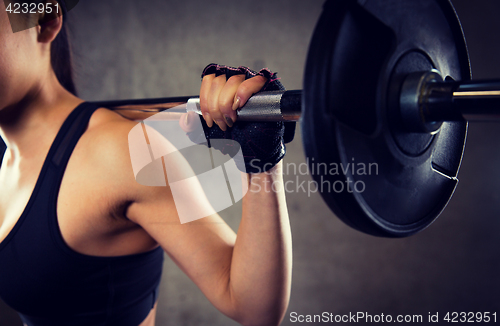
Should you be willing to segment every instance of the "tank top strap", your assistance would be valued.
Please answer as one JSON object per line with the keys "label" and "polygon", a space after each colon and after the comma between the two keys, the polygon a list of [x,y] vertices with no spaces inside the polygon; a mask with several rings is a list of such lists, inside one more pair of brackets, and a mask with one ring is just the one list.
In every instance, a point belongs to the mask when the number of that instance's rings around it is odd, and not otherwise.
{"label": "tank top strap", "polygon": [[[91,103],[87,102],[83,102],[72,111],[63,124],[56,137],[53,143],[46,159],[47,163],[49,161],[57,167],[65,166],[66,165],[73,150],[81,136],[86,129],[89,120],[93,113],[98,107]],[[7,148],[1,137],[0,138],[0,167]]]}
{"label": "tank top strap", "polygon": [[6,146],[4,142],[0,136],[0,166],[2,165],[3,157],[5,153],[6,149]]}
{"label": "tank top strap", "polygon": [[61,168],[64,170],[78,141],[87,128],[91,116],[98,107],[93,104],[88,102],[84,102],[74,109],[63,124],[53,143],[52,148],[47,157],[47,161],[49,161],[57,168]]}

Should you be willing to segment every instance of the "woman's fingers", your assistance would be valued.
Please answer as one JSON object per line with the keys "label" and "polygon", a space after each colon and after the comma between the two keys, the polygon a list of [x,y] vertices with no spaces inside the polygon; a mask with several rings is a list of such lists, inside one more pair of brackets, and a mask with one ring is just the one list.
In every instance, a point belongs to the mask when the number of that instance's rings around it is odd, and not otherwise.
{"label": "woman's fingers", "polygon": [[219,96],[226,83],[226,75],[221,75],[214,78],[211,85],[211,89],[208,98],[208,110],[212,119],[221,129],[225,131],[227,127],[225,120],[220,111],[219,106]]}
{"label": "woman's fingers", "polygon": [[246,80],[241,83],[238,88],[235,97],[235,103],[237,106],[235,109],[241,108],[247,102],[250,97],[261,90],[264,86],[268,79],[260,75]]}
{"label": "woman's fingers", "polygon": [[204,118],[208,126],[212,127],[214,121],[224,132],[228,127],[232,127],[237,117],[235,110],[242,107],[252,95],[260,91],[268,80],[262,76],[258,76],[245,80],[245,75],[237,75],[233,76],[226,81],[226,75],[221,75],[216,78],[215,74],[204,76],[200,91],[200,108]]}
{"label": "woman's fingers", "polygon": [[219,95],[219,109],[226,123],[231,128],[237,117],[236,113],[233,109],[233,105],[235,101],[235,95],[239,87],[245,79],[245,75],[237,75],[229,78],[226,83],[224,87]]}
{"label": "woman's fingers", "polygon": [[207,124],[210,129],[213,125],[213,120],[211,116],[210,116],[208,103],[209,95],[211,90],[211,86],[212,82],[215,78],[215,74],[210,74],[212,75],[207,75],[203,77],[200,90],[200,109]]}

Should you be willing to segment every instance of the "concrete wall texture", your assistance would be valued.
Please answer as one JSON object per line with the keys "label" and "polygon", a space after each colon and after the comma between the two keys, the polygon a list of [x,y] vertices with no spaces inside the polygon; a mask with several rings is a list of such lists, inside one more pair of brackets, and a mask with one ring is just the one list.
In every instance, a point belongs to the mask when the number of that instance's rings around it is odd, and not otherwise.
{"label": "concrete wall texture", "polygon": [[[377,315],[422,315],[426,321],[429,313],[498,311],[500,304],[500,249],[498,237],[500,229],[500,173],[497,169],[500,162],[500,154],[497,143],[500,136],[500,130],[496,124],[470,124],[469,136],[459,178],[461,182],[447,209],[431,227],[413,237],[395,240],[371,237],[348,228],[331,213],[318,194],[290,192],[287,197],[294,242],[294,263],[291,302],[283,325],[293,325],[289,313],[308,314],[332,313],[340,315],[361,312]],[[277,72],[288,89],[301,89],[303,71],[309,40],[320,13],[323,0],[243,0],[239,1],[221,0],[205,1],[197,0],[169,1],[88,0],[80,2],[69,16],[73,30],[80,95],[87,100],[173,96],[198,94],[202,67],[211,62],[256,68],[268,67]],[[500,66],[497,61],[500,56],[500,2],[495,0],[454,0],[468,41],[474,78],[500,78]],[[165,263],[156,325],[233,325],[237,324],[217,312],[191,281],[167,258]],[[285,162],[300,164],[305,161],[299,131],[295,141],[289,145]],[[0,303],[0,326],[19,325],[18,316]],[[240,218],[238,205],[220,214],[236,231]],[[309,180],[309,176],[300,176],[301,180]]]}

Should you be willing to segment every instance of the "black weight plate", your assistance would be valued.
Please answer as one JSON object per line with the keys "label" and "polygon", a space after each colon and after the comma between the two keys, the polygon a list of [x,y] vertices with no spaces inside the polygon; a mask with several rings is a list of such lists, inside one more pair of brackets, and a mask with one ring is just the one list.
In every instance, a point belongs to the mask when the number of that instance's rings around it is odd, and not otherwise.
{"label": "black weight plate", "polygon": [[390,237],[405,237],[420,231],[432,223],[446,206],[458,182],[456,178],[461,161],[468,124],[460,122],[445,123],[435,135],[408,133],[401,127],[399,109],[399,93],[403,77],[412,72],[438,69],[445,78],[457,80],[470,80],[470,72],[468,54],[460,23],[449,0],[424,0],[412,1],[390,0],[329,0],[325,4],[310,45],[304,80],[303,112],[301,122],[303,140],[311,174],[318,185],[324,199],[335,214],[351,227],[372,235]]}

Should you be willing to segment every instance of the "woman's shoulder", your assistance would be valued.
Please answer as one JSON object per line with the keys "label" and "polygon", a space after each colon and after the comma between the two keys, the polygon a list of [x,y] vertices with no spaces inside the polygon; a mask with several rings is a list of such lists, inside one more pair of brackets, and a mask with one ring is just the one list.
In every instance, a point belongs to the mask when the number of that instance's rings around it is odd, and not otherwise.
{"label": "woman's shoulder", "polygon": [[93,115],[89,122],[88,128],[80,140],[80,144],[81,148],[80,152],[84,157],[86,168],[97,169],[104,178],[110,178],[121,183],[124,182],[135,182],[135,177],[138,171],[143,167],[148,164],[151,159],[149,144],[154,142],[156,151],[166,154],[176,150],[170,141],[165,138],[155,130],[137,121],[130,120],[123,117],[114,111],[103,108],[99,108]]}
{"label": "woman's shoulder", "polygon": [[128,134],[139,122],[129,120],[121,116],[115,112],[104,108],[99,108],[93,114],[89,122],[87,129],[80,139],[74,154],[78,154],[82,168],[93,170],[94,173],[99,173],[103,178],[107,178],[123,180],[123,176],[128,175],[131,170],[128,141]]}
{"label": "woman's shoulder", "polygon": [[88,131],[96,132],[104,132],[112,130],[110,129],[123,128],[130,128],[134,126],[140,122],[127,119],[118,113],[112,110],[105,108],[98,108],[93,114],[89,122]]}
{"label": "woman's shoulder", "polygon": [[131,147],[135,146],[139,136],[146,144],[154,143],[156,147],[161,147],[161,151],[170,152],[175,149],[171,143],[155,129],[138,121],[131,120],[122,116],[116,112],[105,108],[98,108],[90,119],[87,133],[87,140],[94,149],[94,151],[104,151],[109,154],[118,154],[117,151],[119,151],[123,154],[129,155]]}
{"label": "woman's shoulder", "polygon": [[117,154],[116,150],[128,149],[127,141],[129,133],[139,122],[126,119],[114,111],[104,108],[98,108],[93,114],[89,122],[87,130],[84,135],[86,144],[89,145],[88,150],[95,152],[99,155],[103,155],[102,151],[112,154],[112,153]]}

